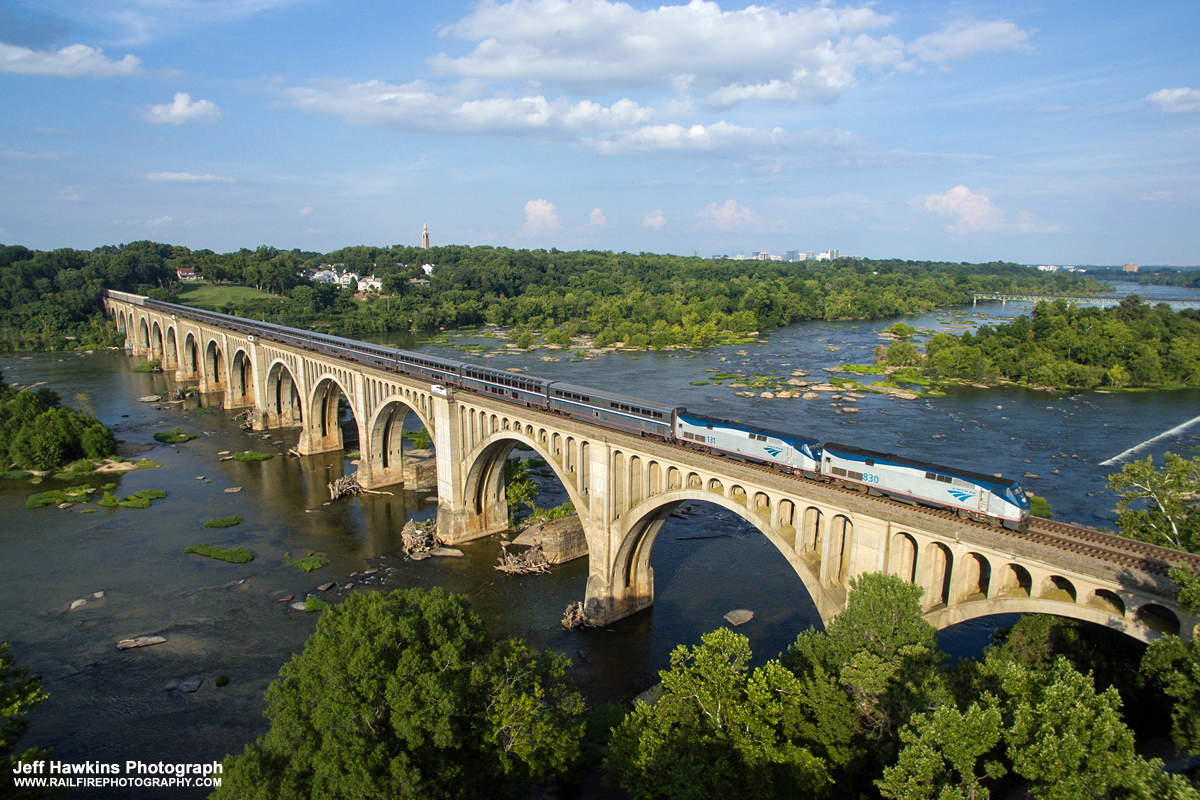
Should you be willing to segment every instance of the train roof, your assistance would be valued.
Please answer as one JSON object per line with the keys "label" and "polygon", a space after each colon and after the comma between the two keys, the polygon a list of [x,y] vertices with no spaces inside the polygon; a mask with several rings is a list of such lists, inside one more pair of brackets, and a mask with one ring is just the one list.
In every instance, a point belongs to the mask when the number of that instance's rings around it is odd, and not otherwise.
{"label": "train roof", "polygon": [[937,464],[894,454],[868,450],[850,445],[827,442],[823,447],[828,450],[854,455],[884,459],[898,464],[928,471],[938,472],[992,486],[1011,487],[1020,485],[1017,480]]}
{"label": "train roof", "polygon": [[608,391],[562,381],[551,381],[551,391],[556,390],[570,391],[579,394],[585,394],[591,397],[620,402],[627,405],[651,408],[665,413],[680,412],[685,410],[683,407],[640,398],[623,395]]}
{"label": "train roof", "polygon": [[709,417],[699,414],[689,413],[685,415],[681,413],[679,417],[686,421],[699,421],[706,424],[718,424],[756,433],[762,435],[768,435],[788,442],[805,444],[811,446],[818,444],[818,439],[790,434],[771,429],[743,423]]}

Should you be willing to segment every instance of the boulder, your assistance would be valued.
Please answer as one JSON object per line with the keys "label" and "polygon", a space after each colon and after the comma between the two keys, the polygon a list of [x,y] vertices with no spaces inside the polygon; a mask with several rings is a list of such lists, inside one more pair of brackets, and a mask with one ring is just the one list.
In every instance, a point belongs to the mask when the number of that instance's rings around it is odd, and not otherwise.
{"label": "boulder", "polygon": [[70,610],[75,610],[87,604],[87,599],[77,599],[70,604]]}
{"label": "boulder", "polygon": [[724,615],[724,619],[732,626],[736,627],[749,622],[754,616],[753,612],[745,609],[736,609]]}
{"label": "boulder", "polygon": [[461,557],[464,555],[462,551],[456,548],[438,547],[434,547],[428,551],[431,556],[442,557]]}
{"label": "boulder", "polygon": [[194,676],[183,680],[178,683],[175,688],[182,693],[194,693],[199,689],[203,682],[203,677],[198,676]]}

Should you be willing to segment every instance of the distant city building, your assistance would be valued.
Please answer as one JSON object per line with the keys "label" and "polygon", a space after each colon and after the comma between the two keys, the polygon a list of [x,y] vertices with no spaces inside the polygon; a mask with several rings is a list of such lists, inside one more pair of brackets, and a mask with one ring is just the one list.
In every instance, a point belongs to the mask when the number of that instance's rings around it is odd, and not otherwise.
{"label": "distant city building", "polygon": [[181,268],[177,270],[177,279],[181,281],[196,281],[201,279],[201,277],[194,268],[190,267],[185,268]]}
{"label": "distant city building", "polygon": [[800,251],[796,250],[787,250],[786,253],[786,260],[789,262],[797,262],[801,260],[801,256]]}
{"label": "distant city building", "polygon": [[427,224],[423,224],[422,241],[422,249],[429,249],[430,245],[430,237],[428,228]]}
{"label": "distant city building", "polygon": [[421,268],[425,275],[431,275],[434,269],[434,265],[426,263],[428,264],[422,264]]}
{"label": "distant city building", "polygon": [[330,269],[325,269],[317,272],[313,275],[312,280],[317,283],[321,283],[334,284],[338,283],[338,277],[337,273]]}
{"label": "distant city building", "polygon": [[1138,272],[1139,268],[1138,264],[1127,263],[1123,265],[1123,271],[1126,272],[1134,273]]}
{"label": "distant city building", "polygon": [[382,291],[382,279],[373,275],[362,278],[358,283],[359,289],[361,291],[373,291],[378,292]]}
{"label": "distant city building", "polygon": [[351,272],[343,272],[338,278],[336,283],[343,288],[348,288],[353,283],[357,283],[360,277],[357,273]]}

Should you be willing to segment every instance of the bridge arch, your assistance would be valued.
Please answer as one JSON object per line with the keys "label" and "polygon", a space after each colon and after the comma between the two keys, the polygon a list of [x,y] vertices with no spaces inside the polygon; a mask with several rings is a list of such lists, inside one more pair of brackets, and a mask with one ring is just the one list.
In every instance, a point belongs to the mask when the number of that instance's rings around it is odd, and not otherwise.
{"label": "bridge arch", "polygon": [[195,376],[197,372],[199,361],[199,356],[197,338],[193,332],[189,331],[185,336],[180,371],[188,376]]}
{"label": "bridge arch", "polygon": [[162,330],[158,320],[154,320],[151,327],[150,344],[150,358],[162,360],[164,353],[164,338]]}
{"label": "bridge arch", "polygon": [[210,338],[205,347],[203,364],[201,372],[203,384],[202,390],[206,392],[224,392],[228,385],[226,378],[226,367],[225,356],[220,345],[215,338]]}
{"label": "bridge arch", "polygon": [[248,352],[243,348],[237,348],[230,365],[230,407],[253,405],[254,401],[254,377],[252,360]]}
{"label": "bridge arch", "polygon": [[[353,411],[352,394],[346,389],[340,377],[327,373],[318,379],[310,394],[306,427],[309,443],[307,453],[330,452],[344,449],[344,442],[339,417],[339,398],[346,397]],[[359,442],[365,439],[361,434],[362,421],[355,416],[355,421],[359,429]]]}
{"label": "bridge arch", "polygon": [[138,317],[137,330],[137,347],[140,352],[148,352],[150,344],[150,332],[147,317],[143,315]]}
{"label": "bridge arch", "polygon": [[[655,539],[669,515],[685,502],[710,503],[737,514],[761,532],[790,563],[826,622],[834,616],[829,603],[824,602],[826,593],[822,588],[820,576],[783,535],[769,524],[768,515],[756,513],[755,509],[733,497],[701,488],[685,488],[665,491],[640,503],[618,518],[616,534],[619,543],[611,574],[607,576],[609,591],[606,596],[618,606],[609,610],[621,617],[652,605],[654,593],[651,553]],[[593,615],[603,601],[593,589],[593,579],[589,579],[588,603],[589,615]]]}
{"label": "bridge arch", "polygon": [[401,394],[390,394],[381,399],[366,427],[368,432],[367,444],[362,449],[372,470],[372,484],[376,486],[394,485],[403,481],[403,427],[409,414],[414,413],[432,438],[433,427],[428,417],[417,408],[418,404]]}
{"label": "bridge arch", "polygon": [[304,413],[303,395],[290,365],[281,359],[276,359],[269,366],[266,381],[266,389],[264,422],[267,427],[287,427],[303,423]]}
{"label": "bridge arch", "polygon": [[116,317],[119,331],[122,332],[126,332],[127,327],[125,310],[122,308],[118,308]]}
{"label": "bridge arch", "polygon": [[1009,596],[968,601],[949,607],[938,607],[925,613],[923,618],[937,630],[974,619],[1001,614],[1047,614],[1092,623],[1121,632],[1140,641],[1149,643],[1164,633],[1179,631],[1178,618],[1169,610],[1157,605],[1147,616],[1158,614],[1157,608],[1167,613],[1148,622],[1136,615],[1119,615],[1091,605],[1075,603],[1065,600],[1052,600],[1016,597]]}
{"label": "bridge arch", "polygon": [[164,369],[178,369],[179,365],[179,350],[176,325],[168,325],[166,331],[166,345],[164,353]]}
{"label": "bridge arch", "polygon": [[[504,465],[518,442],[534,452],[549,466],[564,488],[572,504],[582,512],[586,507],[586,497],[582,497],[570,473],[566,472],[561,459],[543,444],[520,428],[510,425],[510,429],[497,429],[479,442],[463,460],[463,494],[468,510],[474,518],[472,527],[482,534],[507,529],[509,512],[505,490]],[[580,519],[591,551],[592,536],[587,513],[580,513]]]}

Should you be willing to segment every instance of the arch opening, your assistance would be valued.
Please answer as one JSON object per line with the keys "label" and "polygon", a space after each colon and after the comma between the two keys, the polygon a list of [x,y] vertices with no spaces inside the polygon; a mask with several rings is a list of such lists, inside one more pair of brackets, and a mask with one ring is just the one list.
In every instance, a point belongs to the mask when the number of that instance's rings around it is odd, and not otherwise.
{"label": "arch opening", "polygon": [[164,368],[171,369],[179,369],[179,350],[176,330],[174,326],[170,326],[167,330],[166,346]]}
{"label": "arch opening", "polygon": [[1181,628],[1179,617],[1171,610],[1163,606],[1151,603],[1139,607],[1135,615],[1135,620],[1142,625],[1157,633],[1171,635],[1179,635]]}
{"label": "arch opening", "polygon": [[916,583],[918,547],[914,537],[904,532],[899,532],[893,535],[889,555],[889,572],[910,583]]}
{"label": "arch opening", "polygon": [[1010,563],[1006,565],[1001,569],[999,577],[1000,581],[999,592],[999,597],[1030,598],[1032,593],[1032,579],[1030,573],[1022,566]]}
{"label": "arch opening", "polygon": [[969,553],[966,557],[963,566],[965,570],[961,601],[963,602],[986,599],[989,595],[991,579],[991,565],[987,558],[978,553]]}
{"label": "arch opening", "polygon": [[427,429],[420,415],[410,401],[399,395],[391,395],[384,398],[375,413],[370,426],[369,441],[364,453],[371,466],[371,483],[375,486],[403,484],[406,489],[417,490],[435,488],[437,484],[435,453],[431,432]]}
{"label": "arch opening", "polygon": [[1092,594],[1088,601],[1089,606],[1103,610],[1120,617],[1125,617],[1126,613],[1125,603],[1117,593],[1104,589],[1096,589]]}
{"label": "arch opening", "polygon": [[253,368],[251,360],[245,350],[238,349],[235,354],[231,366],[231,407],[238,407],[254,404],[253,391]]}
{"label": "arch opening", "polygon": [[307,452],[311,454],[341,450],[359,443],[359,424],[345,391],[337,379],[328,375],[319,380],[313,391],[309,406],[310,412],[306,427],[308,442]]}
{"label": "arch opening", "polygon": [[939,542],[934,542],[926,551],[929,557],[928,578],[926,586],[926,601],[929,608],[949,605],[951,596],[951,586],[954,563],[953,555],[948,547]]}
{"label": "arch opening", "polygon": [[220,347],[215,340],[210,340],[205,351],[202,376],[203,382],[203,390],[207,392],[224,392],[227,388],[226,371],[224,355]]}
{"label": "arch opening", "polygon": [[164,339],[162,330],[157,320],[155,320],[152,326],[150,340],[150,357],[161,361],[164,354]]}
{"label": "arch opening", "polygon": [[300,389],[290,368],[281,361],[276,361],[269,369],[266,383],[265,422],[266,427],[292,427],[303,423],[303,403]]}
{"label": "arch opening", "polygon": [[1077,602],[1077,592],[1071,581],[1061,576],[1050,576],[1044,581],[1040,595],[1040,599],[1053,600],[1073,603]]}

